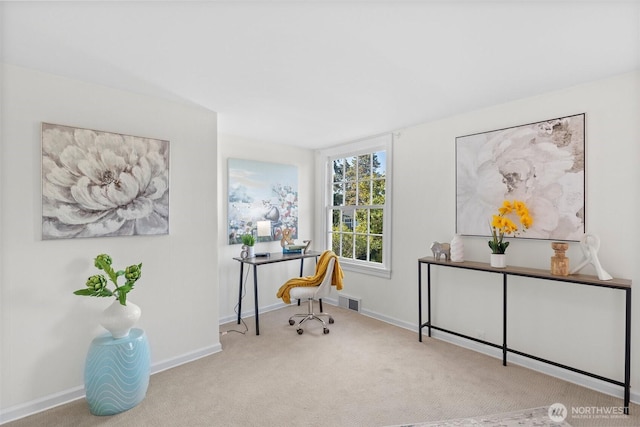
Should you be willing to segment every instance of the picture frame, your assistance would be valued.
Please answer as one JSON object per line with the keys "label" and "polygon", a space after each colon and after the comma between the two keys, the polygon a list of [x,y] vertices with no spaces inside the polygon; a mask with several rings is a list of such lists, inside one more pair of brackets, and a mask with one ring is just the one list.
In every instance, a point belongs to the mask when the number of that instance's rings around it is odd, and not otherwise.
{"label": "picture frame", "polygon": [[143,235],[163,235],[169,233],[169,141],[153,138],[141,137],[43,122],[41,126],[42,148],[42,240]]}
{"label": "picture frame", "polygon": [[282,240],[284,228],[290,230],[289,236],[293,239],[297,238],[298,230],[298,170],[297,166],[244,159],[228,158],[228,210],[227,214],[228,234],[228,244],[242,244],[242,235],[251,234],[258,242]]}
{"label": "picture frame", "polygon": [[585,113],[581,113],[532,123],[462,136],[456,138],[456,234],[472,236],[490,236],[492,217],[505,200],[519,200],[526,203],[533,219],[533,225],[517,238],[569,241],[580,241],[586,231],[585,224]]}

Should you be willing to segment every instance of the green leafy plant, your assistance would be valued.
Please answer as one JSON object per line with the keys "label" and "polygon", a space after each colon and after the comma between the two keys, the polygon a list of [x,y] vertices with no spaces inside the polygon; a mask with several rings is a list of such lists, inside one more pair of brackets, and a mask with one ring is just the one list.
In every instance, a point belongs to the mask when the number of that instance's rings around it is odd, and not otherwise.
{"label": "green leafy plant", "polygon": [[254,246],[255,242],[255,239],[253,235],[251,234],[244,234],[241,236],[241,240],[244,245],[250,246]]}
{"label": "green leafy plant", "polygon": [[[125,270],[121,270],[115,271],[112,267],[112,258],[106,254],[100,254],[95,258],[94,263],[95,267],[105,272],[109,279],[114,284],[114,290],[109,289],[109,284],[104,275],[100,274],[91,276],[87,279],[85,288],[75,291],[74,295],[101,297],[110,297],[115,296],[122,305],[126,305],[126,301],[127,295],[134,287],[135,282],[141,277],[141,270],[142,264],[128,266]],[[125,279],[125,284],[118,286],[118,278],[123,275]]]}

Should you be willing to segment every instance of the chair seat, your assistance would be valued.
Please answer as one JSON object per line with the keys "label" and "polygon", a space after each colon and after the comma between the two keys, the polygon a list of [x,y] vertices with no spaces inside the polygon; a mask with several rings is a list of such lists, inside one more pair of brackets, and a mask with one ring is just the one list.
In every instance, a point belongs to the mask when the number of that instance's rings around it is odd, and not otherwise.
{"label": "chair seat", "polygon": [[[329,261],[321,283],[317,286],[297,286],[290,289],[290,297],[293,299],[304,300],[308,300],[308,309],[307,313],[294,314],[289,320],[290,326],[295,324],[295,318],[302,318],[298,324],[297,331],[298,335],[303,333],[302,325],[309,320],[315,320],[321,322],[323,326],[323,333],[328,335],[329,331],[325,322],[320,316],[328,317],[329,323],[335,323],[330,314],[322,311],[322,298],[328,296],[331,290],[332,276],[336,260],[332,257]],[[314,313],[313,304],[314,299],[319,301],[320,305],[320,313]]]}
{"label": "chair seat", "polygon": [[298,299],[302,300],[303,299],[314,298],[315,294],[318,290],[318,286],[300,286],[291,289],[290,293],[291,299]]}

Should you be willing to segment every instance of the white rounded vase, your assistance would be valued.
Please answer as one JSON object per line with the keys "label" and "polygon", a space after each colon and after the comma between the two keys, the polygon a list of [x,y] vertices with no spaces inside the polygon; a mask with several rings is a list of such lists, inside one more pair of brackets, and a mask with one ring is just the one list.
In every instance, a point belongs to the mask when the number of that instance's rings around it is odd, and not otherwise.
{"label": "white rounded vase", "polygon": [[464,244],[462,238],[459,234],[455,234],[450,244],[450,258],[452,262],[464,262]]}
{"label": "white rounded vase", "polygon": [[491,267],[498,268],[505,268],[506,266],[506,255],[504,254],[495,254],[491,253],[490,263]]}
{"label": "white rounded vase", "polygon": [[141,309],[135,304],[128,300],[125,305],[120,304],[119,300],[115,299],[113,303],[103,311],[100,321],[101,325],[110,332],[114,339],[123,338],[128,336],[131,328],[137,323],[141,315]]}

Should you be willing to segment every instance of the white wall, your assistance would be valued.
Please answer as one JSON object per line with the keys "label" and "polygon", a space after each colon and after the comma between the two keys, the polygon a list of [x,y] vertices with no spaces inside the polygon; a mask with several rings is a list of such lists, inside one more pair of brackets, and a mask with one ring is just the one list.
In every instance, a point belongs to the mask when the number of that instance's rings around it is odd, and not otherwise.
{"label": "white wall", "polygon": [[[601,239],[600,260],[605,269],[614,276],[640,281],[637,245],[640,235],[637,217],[640,207],[640,121],[640,74],[635,73],[505,104],[399,130],[394,141],[392,276],[390,280],[346,272],[344,293],[361,298],[365,313],[417,330],[417,258],[430,255],[429,246],[432,241],[450,241],[455,231],[455,137],[584,112],[586,116],[586,218],[587,232],[597,234]],[[510,281],[509,343],[510,347],[616,379],[623,380],[624,292],[521,279]],[[495,342],[501,343],[501,282],[498,276],[442,269],[434,269],[435,299],[433,308],[436,324]],[[512,243],[507,252],[509,264],[548,269],[553,252],[548,241],[517,240]],[[486,238],[464,237],[466,259],[487,262],[490,254]],[[632,356],[637,361],[640,350],[640,328],[632,328]],[[574,266],[583,257],[578,244],[572,243],[568,255]],[[632,367],[632,389],[640,388],[640,364],[633,362]],[[633,319],[640,318],[640,294],[633,295]],[[596,274],[589,265],[582,273]],[[633,393],[632,398],[640,401],[640,395]],[[321,191],[321,183],[316,186],[317,193]]]}
{"label": "white wall", "polygon": [[[143,262],[143,275],[129,298],[142,308],[142,317],[138,326],[146,330],[151,345],[152,370],[158,370],[220,350],[218,321],[219,317],[217,265],[217,114],[198,107],[148,97],[6,65],[2,74],[2,130],[0,172],[2,214],[0,228],[2,239],[0,248],[1,374],[0,398],[3,421],[82,395],[84,362],[90,341],[104,331],[98,324],[99,314],[112,300],[74,296],[72,292],[83,287],[87,277],[96,273],[91,261],[99,253],[111,253],[116,267]],[[41,146],[40,127],[42,121],[113,132],[170,140],[170,234],[165,236],[144,236],[41,241]]]}
{"label": "white wall", "polygon": [[[220,315],[222,323],[230,321],[236,316],[234,309],[238,301],[238,292],[240,264],[232,259],[240,255],[240,245],[228,245],[227,215],[228,195],[227,186],[228,158],[246,159],[272,163],[277,163],[298,166],[299,218],[299,232],[296,242],[301,244],[303,240],[312,239],[315,219],[314,212],[314,190],[315,174],[313,151],[287,146],[244,139],[235,136],[220,134],[218,148],[218,212],[219,216],[218,241],[219,249]],[[266,311],[281,307],[284,303],[275,296],[278,288],[288,279],[299,275],[300,264],[296,262],[287,262],[258,267],[258,291],[260,310]],[[253,317],[254,309],[253,270],[246,279],[246,292],[242,304],[242,312],[251,333],[255,333],[255,321]],[[256,244],[256,252],[274,252],[281,251],[280,242],[262,242]],[[315,265],[313,261],[307,260],[304,265],[304,275],[314,274]],[[322,250],[320,240],[312,242],[311,249]],[[230,326],[231,329],[245,330],[242,327]]]}

